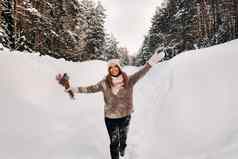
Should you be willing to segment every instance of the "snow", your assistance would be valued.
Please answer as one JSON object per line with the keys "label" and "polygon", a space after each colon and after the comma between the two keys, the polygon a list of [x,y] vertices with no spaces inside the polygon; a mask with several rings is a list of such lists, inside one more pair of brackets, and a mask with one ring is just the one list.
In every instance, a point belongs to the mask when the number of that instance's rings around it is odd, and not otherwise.
{"label": "snow", "polygon": [[0,42],[0,54],[4,49],[4,48],[2,44]]}
{"label": "snow", "polygon": [[37,17],[42,17],[41,13],[35,8],[31,7],[32,8],[28,8],[26,9],[34,15],[39,16]]}
{"label": "snow", "polygon": [[[144,159],[148,158],[165,159],[236,159],[238,155],[238,104],[237,93],[238,88],[237,59],[238,39],[218,46],[184,53],[177,56],[171,60],[156,65],[149,72],[136,86],[134,92],[134,99],[135,111],[132,116],[128,141],[128,147],[125,159]],[[41,56],[37,53],[31,54],[16,52],[9,52],[6,48],[0,54],[0,67],[1,71],[0,86],[0,95],[1,99],[0,112],[0,158],[9,159],[94,159],[102,159],[109,158],[109,138],[104,124],[103,107],[103,98],[101,93],[91,94],[77,94],[76,100],[72,100],[55,81],[55,74],[62,72],[68,72],[73,86],[83,86],[96,83],[106,74],[107,67],[105,62],[99,61],[90,61],[79,63],[67,62],[63,59],[57,60],[47,56]],[[130,66],[123,69],[130,74],[140,68]]]}
{"label": "snow", "polygon": [[77,43],[78,42],[75,37],[78,37],[78,35],[74,32],[70,30],[68,30],[66,31],[71,38],[72,40],[73,38],[74,43]]}
{"label": "snow", "polygon": [[55,31],[51,30],[50,31],[54,36],[59,37],[59,33],[58,35]]}

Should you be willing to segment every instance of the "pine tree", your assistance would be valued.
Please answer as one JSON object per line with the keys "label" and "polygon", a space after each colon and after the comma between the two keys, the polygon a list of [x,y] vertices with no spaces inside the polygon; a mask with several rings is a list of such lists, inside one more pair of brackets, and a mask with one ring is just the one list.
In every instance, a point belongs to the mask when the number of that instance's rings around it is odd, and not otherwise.
{"label": "pine tree", "polygon": [[188,50],[194,49],[193,46],[194,42],[193,33],[193,22],[195,18],[196,14],[196,11],[194,7],[196,4],[194,0],[176,0],[177,12],[174,16],[175,16],[175,20],[177,31],[172,33],[175,34],[176,34],[177,47],[179,47],[178,53],[183,51]]}
{"label": "pine tree", "polygon": [[139,49],[139,53],[136,57],[136,60],[135,65],[140,66],[140,65],[144,65],[146,61],[150,58],[152,54],[149,48],[149,37],[147,36],[145,36],[145,38],[143,42],[143,44],[140,50]]}
{"label": "pine tree", "polygon": [[16,41],[15,39],[15,44],[16,48],[15,49],[19,51],[25,51],[25,50],[29,52],[32,52],[32,49],[28,46],[30,46],[29,42],[26,38],[23,32],[18,32],[14,35],[16,35],[15,37]]}
{"label": "pine tree", "polygon": [[165,39],[164,40],[164,35],[168,33],[169,32],[168,23],[168,12],[166,8],[157,8],[156,12],[153,18],[152,19],[152,25],[149,31],[148,40],[149,40],[148,44],[149,50],[151,53],[158,47],[160,47],[163,43]]}
{"label": "pine tree", "polygon": [[103,55],[103,48],[105,45],[105,36],[104,25],[106,16],[105,15],[105,10],[100,2],[96,3],[92,0],[47,0],[43,1],[35,0],[24,0],[20,1],[10,0],[1,0],[4,7],[3,7],[1,22],[2,29],[0,29],[0,42],[1,42],[8,47],[13,49],[33,51],[40,52],[42,56],[46,54],[58,58],[64,57],[66,60],[81,61],[95,59],[100,59]]}
{"label": "pine tree", "polygon": [[103,52],[103,46],[105,42],[105,31],[104,27],[106,15],[105,16],[105,11],[106,11],[100,2],[99,1],[96,7],[96,19],[95,34],[97,51],[96,52],[97,57],[99,57],[103,54],[102,50]]}
{"label": "pine tree", "polygon": [[199,31],[201,32],[201,36],[199,38],[201,47],[205,47],[213,45],[222,43],[235,39],[237,34],[237,1],[235,0],[200,0],[198,1],[197,2],[198,10],[197,14],[199,15]]}
{"label": "pine tree", "polygon": [[15,1],[13,0],[2,0],[2,13],[1,17],[3,18],[2,24],[1,24],[3,29],[2,34],[2,42],[4,46],[11,49],[15,49],[15,30],[14,15],[14,11]]}
{"label": "pine tree", "polygon": [[129,58],[128,49],[124,47],[120,47],[118,50],[119,57],[121,62],[122,66],[129,65]]}
{"label": "pine tree", "polygon": [[116,39],[113,34],[106,34],[105,42],[103,50],[103,53],[101,57],[99,58],[106,61],[107,61],[111,59],[118,58],[119,58],[118,49],[118,43],[119,43]]}
{"label": "pine tree", "polygon": [[105,20],[105,14],[104,12],[105,10],[101,4],[102,3],[98,3],[97,6],[93,1],[89,0],[84,0],[81,2],[84,6],[85,10],[84,15],[86,18],[85,35],[85,39],[86,45],[84,53],[82,58],[85,59],[95,59],[102,56],[103,44],[104,46],[105,40],[104,24]]}

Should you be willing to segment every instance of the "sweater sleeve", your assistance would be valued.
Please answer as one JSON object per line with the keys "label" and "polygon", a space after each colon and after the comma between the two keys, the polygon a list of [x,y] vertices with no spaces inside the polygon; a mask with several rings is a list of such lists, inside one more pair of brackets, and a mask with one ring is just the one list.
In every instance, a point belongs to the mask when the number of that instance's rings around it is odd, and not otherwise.
{"label": "sweater sleeve", "polygon": [[151,66],[151,64],[150,66],[147,62],[140,70],[133,74],[129,76],[129,81],[132,85],[136,84],[138,80],[145,76],[146,73],[150,70]]}
{"label": "sweater sleeve", "polygon": [[83,87],[79,86],[81,87],[77,87],[78,91],[78,93],[95,93],[99,92],[103,90],[103,88],[102,84],[104,80],[102,80],[97,83],[93,85]]}

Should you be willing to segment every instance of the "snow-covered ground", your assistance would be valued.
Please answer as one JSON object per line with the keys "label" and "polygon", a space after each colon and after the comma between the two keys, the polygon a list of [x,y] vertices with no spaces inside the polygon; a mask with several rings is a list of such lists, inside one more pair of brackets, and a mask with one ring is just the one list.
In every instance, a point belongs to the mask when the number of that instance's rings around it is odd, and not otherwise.
{"label": "snow-covered ground", "polygon": [[[148,74],[136,85],[134,92],[134,100],[135,110],[130,127],[127,154],[127,159],[225,159],[237,159],[238,155],[238,80],[237,61],[238,39],[231,42],[210,48],[183,53],[169,61],[161,63],[152,68]],[[0,158],[7,159],[99,159],[110,158],[109,151],[109,138],[104,124],[103,107],[103,98],[101,93],[93,94],[78,94],[75,100],[71,100],[64,90],[55,80],[55,75],[60,72],[68,72],[73,86],[84,86],[95,83],[106,75],[106,63],[99,61],[91,61],[79,63],[66,62],[62,60],[57,60],[47,56],[39,56],[35,54],[27,54],[16,52],[9,52],[5,49],[0,52],[0,70],[1,74],[0,83]],[[125,70],[130,74],[139,69],[135,67],[126,67]]]}

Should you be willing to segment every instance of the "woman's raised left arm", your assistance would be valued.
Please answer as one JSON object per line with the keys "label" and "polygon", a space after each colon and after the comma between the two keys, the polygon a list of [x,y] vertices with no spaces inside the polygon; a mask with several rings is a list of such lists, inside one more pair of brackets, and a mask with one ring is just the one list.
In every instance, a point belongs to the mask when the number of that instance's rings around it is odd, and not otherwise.
{"label": "woman's raised left arm", "polygon": [[165,55],[164,52],[158,53],[157,54],[158,49],[156,49],[155,53],[153,55],[146,63],[143,67],[143,68],[138,71],[132,75],[130,76],[129,77],[129,82],[133,83],[131,84],[133,85],[140,79],[145,76],[145,74],[149,71],[152,66],[158,63],[163,59]]}

